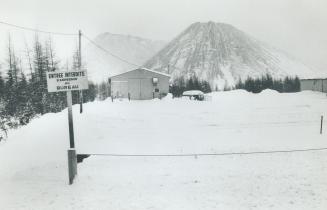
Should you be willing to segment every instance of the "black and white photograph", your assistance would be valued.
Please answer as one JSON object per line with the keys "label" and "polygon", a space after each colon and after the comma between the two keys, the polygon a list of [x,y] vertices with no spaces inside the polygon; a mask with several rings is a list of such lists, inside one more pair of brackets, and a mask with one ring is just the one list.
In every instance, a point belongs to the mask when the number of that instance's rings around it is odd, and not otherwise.
{"label": "black and white photograph", "polygon": [[327,0],[108,0],[0,0],[0,210],[299,210],[327,210]]}

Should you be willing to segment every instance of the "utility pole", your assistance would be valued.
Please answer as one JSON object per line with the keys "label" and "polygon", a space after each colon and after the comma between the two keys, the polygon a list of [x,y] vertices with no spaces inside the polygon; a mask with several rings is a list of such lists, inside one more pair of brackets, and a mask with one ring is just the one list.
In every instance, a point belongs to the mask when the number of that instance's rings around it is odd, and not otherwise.
{"label": "utility pole", "polygon": [[168,74],[170,74],[170,65],[169,63],[167,67],[168,71]]}
{"label": "utility pole", "polygon": [[72,102],[72,91],[68,90],[70,91],[67,91],[67,98],[68,114],[69,131],[70,147],[70,149],[74,149],[75,148],[74,137],[73,119]]}
{"label": "utility pole", "polygon": [[[82,63],[81,59],[82,61],[81,50],[81,38],[82,34],[80,29],[78,34],[79,36],[79,48],[78,59],[78,63],[79,71],[83,70],[81,68],[82,64],[81,61]],[[81,89],[79,92],[80,109],[80,113],[84,112],[83,111],[83,92]]]}

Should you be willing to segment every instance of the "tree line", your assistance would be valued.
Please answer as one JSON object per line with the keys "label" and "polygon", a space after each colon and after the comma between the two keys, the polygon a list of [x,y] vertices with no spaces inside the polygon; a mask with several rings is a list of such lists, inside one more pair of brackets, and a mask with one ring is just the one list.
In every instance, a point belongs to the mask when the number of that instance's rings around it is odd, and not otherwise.
{"label": "tree line", "polygon": [[267,75],[257,78],[254,78],[248,77],[245,81],[239,80],[235,86],[235,89],[243,89],[249,91],[249,92],[258,93],[265,89],[270,89],[275,90],[282,93],[285,92],[296,92],[300,91],[300,80],[297,76],[293,77],[288,76],[283,79],[273,79],[271,75],[267,74]]}
{"label": "tree line", "polygon": [[191,76],[193,77],[187,78],[180,77],[175,79],[170,87],[170,93],[172,93],[173,97],[181,97],[184,91],[193,90],[200,90],[205,93],[207,93],[211,92],[211,88],[209,82],[205,81],[206,80],[201,80],[197,77],[195,76]]}
{"label": "tree line", "polygon": [[[0,73],[0,141],[5,138],[6,130],[27,124],[32,119],[38,116],[51,112],[59,112],[67,107],[66,96],[66,92],[48,93],[47,88],[46,72],[50,72],[64,69],[59,67],[59,61],[56,57],[51,38],[47,41],[41,42],[36,34],[32,49],[29,49],[26,44],[26,58],[28,65],[22,66],[22,58],[17,56],[13,46],[12,40],[9,35],[6,49],[7,53],[5,65],[1,66]],[[83,102],[94,101],[103,86],[89,82],[89,89],[83,91]],[[78,70],[78,50],[71,55],[73,59],[72,66],[66,68],[70,70]],[[73,104],[79,103],[79,91],[72,91],[73,100]],[[83,65],[82,69],[87,70]]]}
{"label": "tree line", "polygon": [[[282,79],[274,79],[271,75],[267,74],[266,75],[256,78],[249,77],[245,80],[239,80],[234,87],[225,87],[223,91],[227,91],[237,89],[243,89],[255,93],[259,93],[265,89],[270,89],[275,90],[282,93],[285,92],[296,92],[300,91],[300,80],[297,76],[293,77],[288,76]],[[181,97],[184,91],[191,90],[200,90],[205,93],[211,92],[210,83],[204,80],[200,80],[195,76],[186,79],[182,77],[175,79],[170,87],[170,93],[175,97]],[[215,91],[218,91],[217,87]]]}

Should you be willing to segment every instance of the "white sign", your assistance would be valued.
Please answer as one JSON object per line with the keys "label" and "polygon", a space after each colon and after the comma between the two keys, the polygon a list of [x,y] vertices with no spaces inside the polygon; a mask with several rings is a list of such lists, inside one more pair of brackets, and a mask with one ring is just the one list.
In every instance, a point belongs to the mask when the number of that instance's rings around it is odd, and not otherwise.
{"label": "white sign", "polygon": [[53,72],[47,72],[47,80],[48,92],[57,92],[66,91],[79,90],[88,89],[88,82],[87,75],[86,71],[72,71],[68,72],[62,71],[57,71]]}

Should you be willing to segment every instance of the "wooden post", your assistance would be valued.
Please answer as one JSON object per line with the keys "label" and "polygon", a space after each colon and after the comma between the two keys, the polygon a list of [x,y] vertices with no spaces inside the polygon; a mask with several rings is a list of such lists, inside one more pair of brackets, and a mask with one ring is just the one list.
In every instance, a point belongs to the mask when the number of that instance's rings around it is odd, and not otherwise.
{"label": "wooden post", "polygon": [[74,149],[69,149],[68,152],[68,167],[69,183],[70,185],[73,184],[74,179],[77,174],[77,165],[76,150]]}
{"label": "wooden post", "polygon": [[321,116],[321,123],[320,130],[320,134],[322,134],[323,122],[323,116]]}
{"label": "wooden post", "polygon": [[72,106],[72,93],[71,91],[67,91],[67,96],[68,114],[69,133],[70,144],[70,148],[68,151],[68,168],[69,178],[69,182],[70,186],[72,184],[76,174],[77,174],[77,163],[75,146],[74,139],[73,117]]}
{"label": "wooden post", "polygon": [[[79,71],[83,70],[81,68],[82,64],[81,61],[82,63],[81,59],[82,61],[81,50],[81,38],[82,34],[80,29],[78,34],[79,36],[79,46],[78,61],[78,65]],[[83,111],[83,90],[80,90],[79,93],[80,109],[80,113],[84,112]]]}
{"label": "wooden post", "polygon": [[68,113],[68,117],[69,131],[70,147],[71,149],[75,148],[74,137],[73,119],[72,106],[72,93],[71,91],[67,91],[67,97]]}

